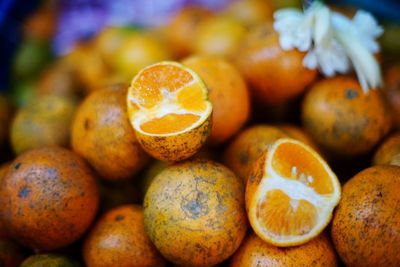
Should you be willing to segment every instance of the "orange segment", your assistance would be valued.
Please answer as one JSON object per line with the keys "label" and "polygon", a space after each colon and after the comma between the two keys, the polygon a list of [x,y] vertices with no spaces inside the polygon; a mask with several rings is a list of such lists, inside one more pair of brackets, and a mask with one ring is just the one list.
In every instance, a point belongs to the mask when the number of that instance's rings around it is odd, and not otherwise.
{"label": "orange segment", "polygon": [[187,128],[199,119],[199,116],[190,114],[169,114],[160,118],[156,118],[150,121],[146,122],[141,125],[141,129],[146,132],[153,134],[165,134],[182,131]]}
{"label": "orange segment", "polygon": [[246,205],[250,222],[256,234],[265,241],[277,246],[291,246],[303,244],[321,233],[330,220],[334,207],[338,204],[340,197],[340,185],[335,174],[331,170],[325,161],[310,147],[296,140],[283,138],[278,140],[262,155],[254,166],[251,175],[252,179],[248,179],[246,190]]}
{"label": "orange segment", "polygon": [[151,155],[159,160],[172,161],[176,161],[185,159],[196,153],[205,142],[210,132],[212,107],[211,103],[208,99],[208,89],[198,75],[192,70],[176,62],[161,62],[149,66],[141,70],[134,78],[128,91],[127,100],[128,113],[131,124],[142,147]]}

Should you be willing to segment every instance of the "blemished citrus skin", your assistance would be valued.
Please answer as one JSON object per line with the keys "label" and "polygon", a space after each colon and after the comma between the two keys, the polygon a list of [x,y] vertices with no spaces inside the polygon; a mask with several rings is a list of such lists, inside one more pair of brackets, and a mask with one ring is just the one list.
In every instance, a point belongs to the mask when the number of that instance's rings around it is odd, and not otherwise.
{"label": "blemished citrus skin", "polygon": [[81,265],[77,260],[69,258],[66,256],[59,254],[51,253],[53,254],[39,254],[33,255],[25,259],[20,266],[21,267],[47,267],[45,266],[52,267],[81,267]]}
{"label": "blemished citrus skin", "polygon": [[238,248],[245,235],[248,225],[244,207],[244,183],[228,169],[219,163],[205,160],[191,160],[168,166],[155,177],[146,193],[144,201],[144,217],[145,229],[151,240],[166,259],[179,266],[212,266],[225,260]]}
{"label": "blemished citrus skin", "polygon": [[165,266],[165,261],[151,242],[144,229],[143,214],[142,206],[129,204],[114,208],[106,212],[96,223],[94,227],[86,238],[83,247],[83,255],[85,263],[89,267],[106,267],[110,266],[129,267],[160,267]]}
{"label": "blemished citrus skin", "polygon": [[145,166],[149,159],[149,157],[144,151],[137,140],[134,131],[131,126],[127,115],[126,98],[127,88],[122,86],[116,86],[98,90],[89,95],[81,104],[76,113],[75,119],[72,124],[72,148],[89,162],[101,177],[108,180],[124,180],[132,177]]}
{"label": "blemished citrus skin", "polygon": [[55,147],[49,147],[31,150],[17,157],[12,163],[7,174],[3,179],[0,185],[0,215],[10,235],[23,245],[36,250],[53,250],[71,244],[83,235],[93,220],[99,204],[99,193],[93,172],[84,160],[73,152],[63,148]]}
{"label": "blemished citrus skin", "polygon": [[302,62],[305,54],[295,49],[286,51],[280,47],[278,34],[274,31],[271,23],[264,23],[251,30],[238,50],[239,52],[235,60],[237,66],[250,86],[253,99],[260,104],[269,105],[282,103],[294,98],[306,90],[307,86],[311,84],[317,77],[317,71],[308,69],[303,66]]}
{"label": "blemished citrus skin", "polygon": [[332,223],[331,234],[336,250],[343,261],[348,266],[360,267],[387,266],[398,266],[400,262],[400,214],[398,208],[400,204],[400,166],[378,165],[361,171],[343,185],[342,198],[334,214]]}
{"label": "blemished citrus skin", "polygon": [[59,146],[68,147],[70,142],[70,129],[74,114],[77,106],[76,101],[72,99],[54,95],[46,95],[34,99],[26,106],[21,108],[16,114],[13,120],[10,131],[10,139],[13,150],[16,154],[20,154],[31,149],[46,146]]}
{"label": "blemished citrus skin", "polygon": [[372,161],[373,165],[387,164],[394,165],[400,165],[400,132],[397,131],[386,137],[380,145],[376,150],[374,154],[373,159]]}
{"label": "blemished citrus skin", "polygon": [[253,165],[270,144],[280,138],[287,137],[289,136],[275,126],[263,124],[258,124],[245,129],[235,136],[224,152],[223,159],[223,163],[232,170],[246,183],[249,174]]}
{"label": "blemished citrus skin", "polygon": [[[6,175],[8,171],[8,169],[11,165],[11,162],[7,162],[0,165],[0,185],[3,179]],[[5,230],[5,226],[2,220],[2,216],[0,214],[0,238],[4,238],[9,236],[6,229]]]}
{"label": "blemished citrus skin", "polygon": [[242,243],[239,248],[232,257],[230,261],[230,267],[259,267],[263,266],[274,267],[307,267],[311,266],[320,267],[334,267],[338,266],[338,261],[333,246],[325,234],[321,234],[304,245],[285,248],[276,247],[265,242],[254,234],[250,234]]}
{"label": "blemished citrus skin", "polygon": [[390,111],[385,103],[379,90],[369,90],[367,94],[363,92],[357,80],[351,77],[339,76],[328,79],[324,79],[314,84],[304,97],[302,105],[302,121],[305,128],[316,142],[333,155],[339,156],[352,157],[367,153],[387,134],[391,127],[391,116]]}
{"label": "blemished citrus skin", "polygon": [[224,59],[212,56],[199,56],[192,56],[183,60],[182,63],[197,72],[203,80],[208,88],[209,92],[209,98],[213,105],[212,126],[211,133],[208,142],[211,144],[217,145],[225,142],[240,130],[250,116],[250,98],[247,86],[241,75],[233,65]]}

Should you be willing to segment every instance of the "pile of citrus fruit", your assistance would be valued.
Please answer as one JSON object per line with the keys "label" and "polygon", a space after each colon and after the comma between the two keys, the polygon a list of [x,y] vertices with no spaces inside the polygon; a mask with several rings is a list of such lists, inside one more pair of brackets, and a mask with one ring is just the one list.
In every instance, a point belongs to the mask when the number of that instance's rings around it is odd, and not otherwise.
{"label": "pile of citrus fruit", "polygon": [[13,69],[11,94],[0,98],[0,266],[90,266],[150,267],[175,266],[400,266],[400,63],[383,53],[379,56],[386,85],[380,90],[363,91],[354,73],[326,78],[302,65],[305,53],[295,50],[287,51],[280,48],[279,37],[273,27],[273,12],[281,5],[300,4],[293,1],[243,0],[232,2],[223,10],[217,12],[194,6],[186,7],[175,14],[167,24],[157,28],[107,27],[92,39],[79,42],[68,55],[51,59],[46,48],[54,32],[51,26],[56,16],[51,6],[45,5],[27,20],[24,44],[17,53]]}

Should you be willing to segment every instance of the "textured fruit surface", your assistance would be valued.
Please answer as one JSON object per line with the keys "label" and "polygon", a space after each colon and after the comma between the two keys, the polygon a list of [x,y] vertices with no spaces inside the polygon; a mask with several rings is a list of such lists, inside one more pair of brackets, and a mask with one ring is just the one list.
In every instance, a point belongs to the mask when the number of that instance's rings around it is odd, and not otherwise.
{"label": "textured fruit surface", "polygon": [[130,124],[128,117],[126,103],[126,95],[127,91],[126,87],[120,86],[115,86],[112,88],[107,88],[98,90],[94,92],[85,99],[77,110],[75,118],[72,124],[72,148],[86,159],[103,178],[110,180],[121,180],[133,177],[148,161],[149,157],[144,151],[140,145]]}
{"label": "textured fruit surface", "polygon": [[395,132],[386,138],[385,138],[381,145],[377,148],[373,157],[373,164],[376,165],[387,164],[400,166],[400,132]]}
{"label": "textured fruit surface", "polygon": [[240,248],[235,253],[230,262],[230,267],[259,267],[263,266],[274,267],[308,267],[312,266],[319,267],[333,267],[338,266],[338,262],[336,256],[333,246],[326,235],[322,234],[303,245],[289,248],[282,248],[270,245],[258,237],[254,234],[250,234],[243,242]]}
{"label": "textured fruit surface", "polygon": [[316,142],[333,154],[344,156],[354,156],[366,153],[372,149],[391,128],[391,115],[389,110],[383,99],[380,90],[371,90],[367,93],[363,92],[357,80],[350,77],[336,77],[334,78],[321,80],[313,85],[304,98],[302,106],[302,121],[305,128],[311,135]]}
{"label": "textured fruit surface", "polygon": [[209,97],[213,107],[212,127],[210,136],[208,141],[213,144],[220,144],[226,141],[240,130],[249,117],[250,113],[250,98],[247,86],[241,75],[232,64],[225,60],[211,56],[192,56],[181,62],[198,73],[205,83],[209,91]]}
{"label": "textured fruit surface", "polygon": [[167,167],[156,176],[147,191],[144,201],[144,215],[145,229],[154,244],[166,259],[180,266],[212,266],[225,260],[238,248],[247,230],[247,220],[244,208],[244,189],[242,181],[238,178],[228,169],[222,165],[211,161],[199,160],[193,160],[179,163]]}
{"label": "textured fruit surface", "polygon": [[269,146],[271,144],[279,138],[288,137],[284,132],[277,127],[271,125],[262,124],[258,125],[255,125],[248,128],[239,133],[231,142],[226,149],[223,156],[223,163],[236,173],[241,178],[246,182],[249,174],[254,163]]}
{"label": "textured fruit surface", "polygon": [[396,166],[378,165],[361,171],[348,181],[343,187],[342,198],[334,214],[332,225],[331,234],[335,247],[341,258],[347,266],[361,267],[384,266],[398,266],[400,259],[400,214],[398,208],[400,204],[400,167]]}
{"label": "textured fruit surface", "polygon": [[251,87],[254,100],[262,104],[276,104],[284,102],[297,96],[303,92],[310,83],[314,81],[317,75],[317,71],[305,68],[302,63],[305,54],[296,50],[285,51],[280,47],[278,34],[274,32],[271,23],[265,23],[251,30],[238,51],[240,51],[236,58],[236,63],[238,67]]}
{"label": "textured fruit surface", "polygon": [[276,141],[270,147],[256,162],[247,181],[246,192],[246,208],[251,226],[259,237],[270,244],[283,247],[303,244],[320,234],[330,221],[333,210],[340,198],[340,184],[336,176],[324,160],[310,147],[296,140],[283,138]]}
{"label": "textured fruit surface", "polygon": [[50,250],[63,247],[77,240],[86,230],[92,221],[96,213],[99,200],[98,188],[91,170],[84,160],[74,153],[63,148],[53,147],[32,150],[21,155],[14,160],[7,174],[0,183],[0,211],[3,221],[11,236],[24,245],[37,250]]}
{"label": "textured fruit surface", "polygon": [[165,261],[151,242],[144,230],[143,214],[142,207],[138,205],[123,205],[108,211],[97,221],[94,227],[86,238],[84,244],[83,251],[83,255],[85,262],[88,267],[106,267],[110,266],[129,267],[161,267],[165,265]]}
{"label": "textured fruit surface", "polygon": [[80,267],[81,265],[76,260],[69,258],[66,256],[59,254],[38,254],[29,257],[23,261],[23,263],[19,266],[22,267]]}
{"label": "textured fruit surface", "polygon": [[208,98],[208,89],[198,75],[193,71],[176,62],[161,62],[152,65],[141,70],[134,78],[128,90],[127,101],[129,118],[138,139],[143,148],[152,156],[158,159],[166,161],[177,161],[185,159],[191,156],[197,152],[205,142],[210,133],[212,117],[212,105]]}
{"label": "textured fruit surface", "polygon": [[45,146],[61,146],[68,147],[70,140],[70,128],[76,108],[76,104],[74,100],[71,99],[53,95],[47,95],[35,99],[26,106],[21,108],[16,114],[11,125],[10,136],[12,147],[15,153],[18,154],[34,148],[39,148]]}

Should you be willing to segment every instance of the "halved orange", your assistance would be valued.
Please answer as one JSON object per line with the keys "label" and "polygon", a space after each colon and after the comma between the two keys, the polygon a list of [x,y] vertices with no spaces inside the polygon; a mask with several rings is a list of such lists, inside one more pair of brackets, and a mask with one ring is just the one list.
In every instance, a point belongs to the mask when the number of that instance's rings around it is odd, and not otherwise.
{"label": "halved orange", "polygon": [[212,104],[208,99],[208,90],[206,86],[199,76],[192,70],[176,62],[161,62],[149,66],[141,70],[133,79],[127,95],[128,113],[131,124],[135,131],[138,140],[146,152],[155,158],[165,161],[179,161],[188,158],[197,152],[205,142],[210,133],[211,125]]}
{"label": "halved orange", "polygon": [[340,200],[341,191],[339,182],[336,176],[321,156],[310,147],[301,142],[292,139],[282,138],[273,143],[269,149],[257,160],[247,181],[246,194],[246,208],[252,228],[259,237],[270,244],[283,247],[303,244],[320,234],[331,219],[333,210]]}

